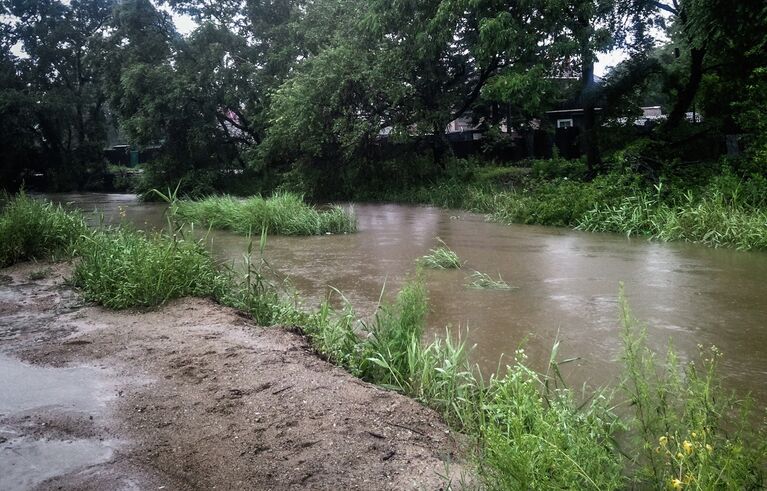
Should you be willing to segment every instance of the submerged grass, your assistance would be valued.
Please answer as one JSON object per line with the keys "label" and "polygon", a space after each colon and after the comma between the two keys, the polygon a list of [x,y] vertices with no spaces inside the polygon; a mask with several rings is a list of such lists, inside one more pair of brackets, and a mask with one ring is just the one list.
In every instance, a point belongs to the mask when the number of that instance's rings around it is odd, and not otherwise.
{"label": "submerged grass", "polygon": [[430,249],[429,254],[423,256],[418,260],[418,264],[423,267],[431,269],[461,269],[461,262],[459,256],[445,244],[442,240],[438,239],[438,240],[441,245],[436,248]]}
{"label": "submerged grass", "polygon": [[334,206],[326,210],[318,210],[304,202],[301,196],[289,193],[284,193],[268,198],[257,196],[242,200],[229,196],[212,196],[199,201],[179,201],[176,206],[176,213],[180,219],[209,226],[213,228],[231,230],[237,233],[246,234],[266,229],[272,234],[285,235],[311,235],[352,233],[356,231],[356,218],[353,211],[348,211],[341,207]]}
{"label": "submerged grass", "polygon": [[511,286],[499,275],[497,279],[493,278],[488,274],[476,271],[467,278],[467,287],[471,289],[494,290],[510,290],[515,288]]}

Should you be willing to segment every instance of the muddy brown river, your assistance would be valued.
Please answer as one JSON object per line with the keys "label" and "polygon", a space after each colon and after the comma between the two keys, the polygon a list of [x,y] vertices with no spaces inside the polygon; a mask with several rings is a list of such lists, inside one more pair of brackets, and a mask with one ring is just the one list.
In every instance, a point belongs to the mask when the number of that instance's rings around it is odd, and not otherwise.
{"label": "muddy brown river", "polygon": [[[384,285],[391,296],[415,269],[415,260],[437,245],[437,236],[458,253],[464,263],[462,270],[427,272],[430,307],[428,336],[444,335],[446,326],[453,333],[461,332],[474,348],[472,357],[487,373],[510,360],[506,355],[523,346],[535,368],[544,368],[556,338],[561,342],[560,358],[577,357],[579,361],[566,365],[566,376],[572,385],[613,383],[618,379],[621,350],[618,299],[619,285],[622,281],[635,315],[647,324],[649,344],[663,353],[671,341],[683,361],[697,359],[698,345],[718,347],[725,355],[721,370],[728,388],[752,393],[763,407],[767,402],[767,253],[714,249],[679,243],[656,243],[614,235],[585,233],[557,228],[489,223],[481,215],[435,208],[384,204],[354,206],[358,219],[358,234],[301,238],[269,237],[266,256],[273,268],[288,279],[305,300],[306,307],[312,307],[328,294],[330,285],[342,292],[362,316],[373,313]],[[162,227],[164,205],[140,203],[133,195],[69,194],[48,197],[89,212],[98,209],[107,224],[125,220],[140,228]],[[241,261],[248,239],[227,232],[213,231],[208,239],[213,254],[222,261]],[[466,287],[467,277],[475,270],[505,279],[517,289],[509,291],[470,290]]]}

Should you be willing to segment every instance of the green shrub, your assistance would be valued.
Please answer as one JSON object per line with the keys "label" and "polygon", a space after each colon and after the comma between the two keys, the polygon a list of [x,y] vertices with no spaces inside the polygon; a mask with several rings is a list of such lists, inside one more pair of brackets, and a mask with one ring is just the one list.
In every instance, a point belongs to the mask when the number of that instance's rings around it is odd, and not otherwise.
{"label": "green shrub", "polygon": [[61,207],[42,200],[36,200],[22,193],[14,197],[6,197],[4,206],[0,215],[0,268],[25,260],[67,257],[72,254],[72,245],[78,241],[80,237],[89,233],[81,214],[64,210]]}
{"label": "green shrub", "polygon": [[584,159],[571,160],[562,158],[547,159],[535,160],[531,162],[532,171],[532,175],[537,178],[549,180],[564,178],[571,180],[578,180],[583,179],[587,172],[587,168]]}

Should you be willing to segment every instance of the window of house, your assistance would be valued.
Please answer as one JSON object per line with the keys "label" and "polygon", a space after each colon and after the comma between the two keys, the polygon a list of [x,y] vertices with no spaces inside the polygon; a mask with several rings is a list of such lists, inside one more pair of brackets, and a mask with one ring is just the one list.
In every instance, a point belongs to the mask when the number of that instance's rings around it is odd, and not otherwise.
{"label": "window of house", "polygon": [[569,128],[573,127],[573,119],[561,119],[557,120],[557,128]]}

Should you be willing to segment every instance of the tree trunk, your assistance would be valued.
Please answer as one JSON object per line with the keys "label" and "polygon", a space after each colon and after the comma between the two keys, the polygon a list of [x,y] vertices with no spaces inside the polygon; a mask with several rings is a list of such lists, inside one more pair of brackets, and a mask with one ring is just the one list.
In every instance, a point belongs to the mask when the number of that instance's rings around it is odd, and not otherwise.
{"label": "tree trunk", "polygon": [[706,51],[705,47],[701,48],[691,48],[691,53],[690,76],[688,81],[679,92],[674,106],[667,120],[665,127],[667,129],[677,128],[684,118],[697,93],[701,83],[703,74],[703,62],[705,57]]}
{"label": "tree trunk", "polygon": [[594,67],[593,53],[583,53],[583,62],[581,78],[581,100],[584,113],[583,132],[581,137],[582,149],[586,156],[587,162],[588,176],[590,178],[594,177],[602,165],[597,134],[598,129],[595,106]]}

